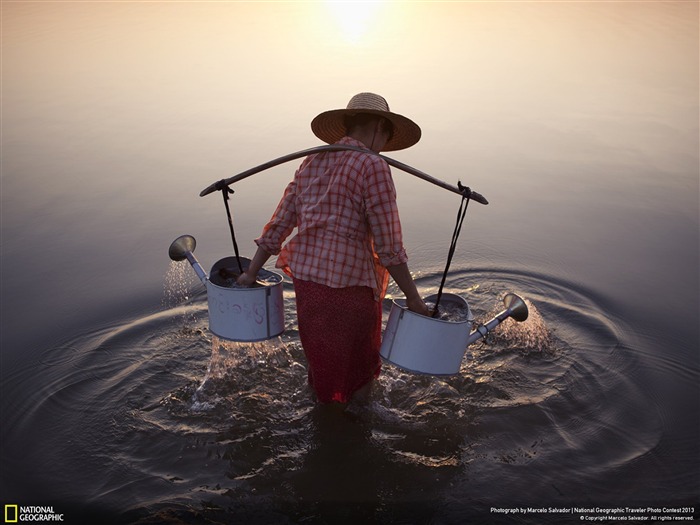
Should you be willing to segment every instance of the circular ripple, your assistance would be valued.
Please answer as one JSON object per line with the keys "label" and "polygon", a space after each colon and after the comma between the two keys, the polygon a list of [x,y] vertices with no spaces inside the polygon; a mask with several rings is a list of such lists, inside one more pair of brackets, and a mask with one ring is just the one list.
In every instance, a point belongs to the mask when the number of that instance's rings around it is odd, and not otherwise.
{"label": "circular ripple", "polygon": [[[84,334],[43,353],[38,371],[23,370],[14,380],[33,374],[41,379],[33,395],[22,402],[27,411],[15,421],[26,431],[47,435],[37,463],[52,462],[56,471],[79,463],[87,474],[71,490],[116,505],[146,507],[149,501],[185,499],[204,490],[209,500],[224,507],[254,490],[265,498],[278,495],[281,482],[289,496],[279,504],[293,507],[316,492],[332,490],[324,476],[331,467],[347,470],[390,502],[395,496],[443,498],[453,486],[511,491],[518,485],[517,467],[522,464],[542,473],[541,493],[575,491],[586,481],[593,486],[603,474],[635,461],[657,447],[662,426],[648,410],[644,393],[628,376],[635,364],[623,322],[607,317],[606,299],[574,283],[524,271],[487,267],[452,273],[445,290],[466,297],[478,321],[484,322],[502,307],[503,294],[515,291],[530,303],[531,319],[519,326],[509,319],[486,340],[470,346],[460,373],[450,378],[408,374],[386,363],[367,406],[353,405],[343,420],[328,419],[313,404],[306,382],[306,366],[298,339],[292,291],[285,290],[288,330],[282,338],[255,344],[230,343],[211,337],[206,327],[206,298],[200,294],[181,306]],[[422,295],[434,294],[439,273],[417,279]],[[561,477],[561,466],[581,472],[576,485]],[[338,456],[337,448],[348,442],[348,456]],[[639,413],[648,418],[640,426]],[[371,480],[363,472],[375,472]]]}

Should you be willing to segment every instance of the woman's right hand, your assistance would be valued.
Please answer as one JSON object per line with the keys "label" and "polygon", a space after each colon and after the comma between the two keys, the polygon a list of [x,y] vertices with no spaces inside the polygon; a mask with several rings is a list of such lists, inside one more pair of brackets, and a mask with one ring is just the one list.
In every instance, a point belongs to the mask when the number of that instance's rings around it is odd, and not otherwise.
{"label": "woman's right hand", "polygon": [[237,284],[243,286],[251,286],[256,283],[258,272],[269,258],[272,255],[262,248],[258,246],[255,255],[247,268],[237,279]]}
{"label": "woman's right hand", "polygon": [[247,270],[238,277],[236,281],[238,285],[247,287],[251,286],[255,283],[257,278],[257,274],[251,275]]}

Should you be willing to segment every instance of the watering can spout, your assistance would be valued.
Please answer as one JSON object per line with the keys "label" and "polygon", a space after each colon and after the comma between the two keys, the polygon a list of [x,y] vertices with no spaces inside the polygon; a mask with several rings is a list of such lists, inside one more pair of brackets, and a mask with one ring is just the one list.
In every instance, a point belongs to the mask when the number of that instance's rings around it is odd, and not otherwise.
{"label": "watering can spout", "polygon": [[190,235],[182,235],[173,241],[170,246],[168,253],[170,258],[174,261],[181,261],[187,259],[202,282],[206,285],[207,279],[207,274],[192,253],[196,246],[196,241],[194,237]]}
{"label": "watering can spout", "polygon": [[503,299],[505,309],[485,324],[480,325],[470,334],[467,342],[467,346],[484,337],[499,325],[506,319],[512,317],[516,322],[521,322],[527,319],[529,314],[527,305],[522,298],[515,294],[509,293]]}
{"label": "watering can spout", "polygon": [[503,301],[506,308],[506,312],[509,312],[509,316],[518,322],[524,322],[528,317],[529,313],[527,305],[522,298],[515,294],[510,293],[505,296]]}

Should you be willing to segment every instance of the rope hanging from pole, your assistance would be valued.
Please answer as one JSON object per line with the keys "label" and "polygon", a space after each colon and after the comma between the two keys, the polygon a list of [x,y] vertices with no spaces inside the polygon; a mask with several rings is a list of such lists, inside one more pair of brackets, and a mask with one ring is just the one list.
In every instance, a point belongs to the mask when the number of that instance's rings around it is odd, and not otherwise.
{"label": "rope hanging from pole", "polygon": [[229,205],[229,195],[234,193],[234,190],[227,185],[225,180],[223,179],[216,183],[216,190],[221,191],[227,215],[229,228],[231,236],[235,255],[238,265],[240,273],[243,273],[243,268],[241,263],[239,251],[235,236],[231,212]]}
{"label": "rope hanging from pole", "polygon": [[457,214],[457,218],[450,245],[446,265],[442,277],[441,282],[435,303],[435,307],[433,312],[432,317],[436,317],[438,314],[438,307],[440,302],[447,276],[456,248],[457,241],[466,215],[468,205],[470,201],[471,192],[469,188],[462,185],[459,181],[458,186],[462,196],[459,209]]}

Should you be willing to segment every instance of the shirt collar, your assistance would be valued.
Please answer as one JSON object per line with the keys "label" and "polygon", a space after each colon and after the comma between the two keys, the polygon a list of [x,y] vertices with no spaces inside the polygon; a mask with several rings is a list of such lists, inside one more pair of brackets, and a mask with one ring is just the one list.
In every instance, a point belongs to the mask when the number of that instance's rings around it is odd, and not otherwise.
{"label": "shirt collar", "polygon": [[345,145],[355,146],[364,149],[369,150],[369,149],[365,144],[358,140],[348,136],[345,136],[339,140],[336,144]]}

